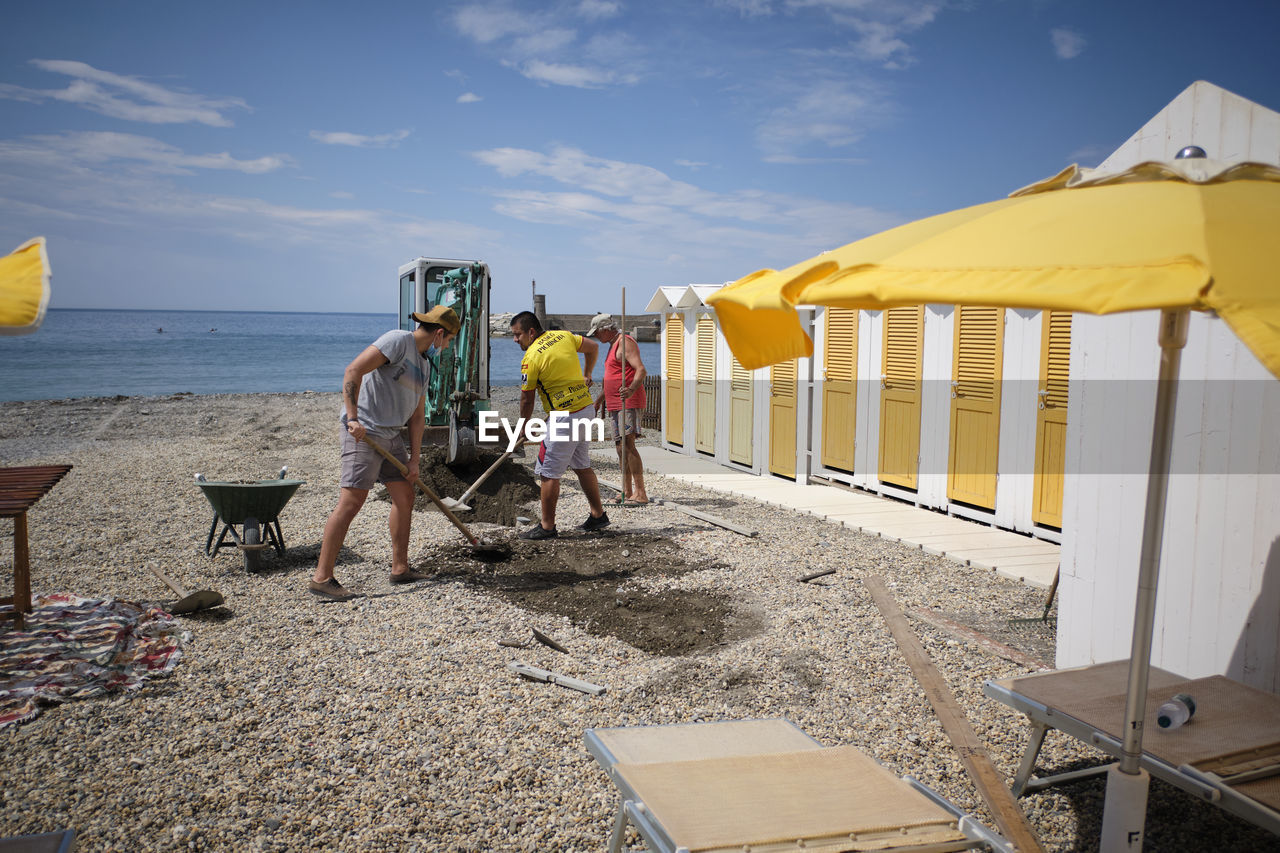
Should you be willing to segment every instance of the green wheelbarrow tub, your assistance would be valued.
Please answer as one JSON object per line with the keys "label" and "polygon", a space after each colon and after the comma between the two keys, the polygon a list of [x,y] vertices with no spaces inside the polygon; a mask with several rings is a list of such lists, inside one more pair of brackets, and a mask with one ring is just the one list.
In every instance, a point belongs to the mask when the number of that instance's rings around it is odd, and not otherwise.
{"label": "green wheelbarrow tub", "polygon": [[274,522],[295,491],[306,481],[270,479],[250,482],[204,481],[197,483],[219,518],[230,524],[243,524],[246,519],[255,518],[261,523]]}

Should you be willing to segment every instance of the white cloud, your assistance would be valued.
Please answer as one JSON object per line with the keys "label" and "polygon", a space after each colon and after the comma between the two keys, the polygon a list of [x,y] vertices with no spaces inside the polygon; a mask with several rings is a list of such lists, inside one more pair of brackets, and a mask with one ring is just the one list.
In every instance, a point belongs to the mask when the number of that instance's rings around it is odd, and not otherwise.
{"label": "white cloud", "polygon": [[0,84],[0,97],[37,103],[53,100],[74,104],[113,118],[150,123],[196,123],[226,128],[234,123],[222,113],[232,109],[250,109],[242,99],[230,97],[212,97],[169,89],[138,78],[101,70],[80,61],[32,59],[31,63],[42,70],[71,77],[72,81],[63,89],[34,89],[8,84]]}
{"label": "white cloud", "polygon": [[313,130],[310,133],[310,138],[323,144],[370,148],[393,148],[410,135],[410,130],[400,130],[393,133],[377,135],[365,135],[347,132],[328,132]]}
{"label": "white cloud", "polygon": [[188,154],[176,147],[151,137],[112,132],[74,132],[61,135],[32,136],[26,139],[0,142],[0,152],[7,157],[31,161],[68,162],[89,166],[109,163],[119,165],[129,164],[154,174],[194,174],[196,169],[228,170],[251,174],[263,174],[293,163],[289,155],[271,155],[248,160],[238,160],[226,152],[199,154]]}
{"label": "white cloud", "polygon": [[684,159],[677,159],[673,162],[677,165],[695,170],[709,165],[709,163],[700,161],[695,161]]}
{"label": "white cloud", "polygon": [[1051,30],[1050,34],[1051,40],[1056,56],[1061,59],[1072,59],[1081,54],[1086,46],[1086,41],[1083,35],[1072,29],[1064,27],[1059,27]]}
{"label": "white cloud", "polygon": [[536,21],[530,17],[518,12],[507,3],[499,3],[466,5],[455,10],[453,20],[455,27],[463,34],[482,44],[488,44],[508,36],[528,33],[537,31]]}
{"label": "white cloud", "polygon": [[617,76],[612,71],[584,66],[550,63],[539,60],[532,60],[520,66],[520,71],[525,77],[538,82],[580,88],[600,88],[616,80]]}
{"label": "white cloud", "polygon": [[608,31],[580,32],[579,26],[594,27],[606,22],[622,11],[621,4],[607,0],[582,0],[572,6],[541,8],[535,12],[520,11],[504,0],[483,0],[457,8],[451,20],[458,31],[486,49],[503,65],[538,83],[588,89],[633,84],[639,80],[644,55],[626,34]]}
{"label": "white cloud", "polygon": [[725,264],[736,263],[734,253],[772,249],[784,255],[835,247],[863,235],[900,223],[898,216],[862,206],[753,190],[715,192],[673,178],[650,166],[596,157],[574,148],[558,147],[548,153],[516,148],[498,148],[473,152],[474,157],[506,179],[526,184],[549,180],[564,187],[552,190],[536,186],[507,186],[494,190],[496,212],[525,222],[582,228],[584,242],[595,252],[617,258],[651,257],[653,245],[663,245],[703,257],[721,258]]}
{"label": "white cloud", "polygon": [[1066,155],[1065,162],[1097,166],[1112,153],[1112,148],[1104,145],[1096,144],[1090,144],[1079,147]]}
{"label": "white cloud", "polygon": [[795,83],[779,82],[779,98],[791,94],[786,103],[773,109],[757,126],[756,135],[759,146],[768,156],[799,155],[795,152],[818,147],[827,150],[849,146],[861,139],[867,129],[881,122],[890,109],[880,90],[870,83],[856,83],[839,78]]}
{"label": "white cloud", "polygon": [[533,56],[555,54],[572,44],[577,38],[577,33],[574,29],[560,28],[551,28],[515,38],[510,47],[519,56]]}
{"label": "white cloud", "polygon": [[470,103],[474,103],[482,101],[482,97],[472,92],[467,92],[457,97],[456,102],[461,104]]}
{"label": "white cloud", "polygon": [[745,18],[768,16],[773,14],[774,10],[771,0],[714,0],[714,5],[722,8],[726,8],[736,12]]}
{"label": "white cloud", "polygon": [[902,69],[914,63],[910,46],[905,37],[933,22],[945,4],[939,0],[839,0],[785,0],[789,11],[813,9],[827,16],[835,24],[852,30],[857,35],[849,44],[849,54],[855,59],[879,64],[888,69]]}
{"label": "white cloud", "polygon": [[335,191],[330,193],[330,197],[343,200],[351,200],[356,197],[353,193],[346,191]]}
{"label": "white cloud", "polygon": [[864,158],[830,157],[803,157],[785,154],[774,154],[762,158],[765,162],[786,165],[819,165],[828,164],[857,165],[865,165],[868,161]]}
{"label": "white cloud", "polygon": [[613,0],[581,0],[577,5],[577,13],[586,19],[597,20],[611,18],[621,13],[622,4]]}
{"label": "white cloud", "polygon": [[[481,255],[500,243],[497,231],[456,221],[427,219],[384,211],[355,208],[314,208],[278,204],[261,198],[203,193],[188,189],[173,178],[195,168],[241,168],[259,161],[235,161],[224,155],[187,155],[155,140],[112,133],[116,140],[91,139],[99,134],[69,134],[64,137],[41,137],[0,141],[0,208],[25,211],[33,229],[68,218],[136,232],[154,243],[158,235],[179,231],[261,245],[280,241],[323,248],[367,250],[371,246],[395,246],[398,252],[429,243],[462,247]],[[138,161],[134,168],[122,168],[131,159]]]}

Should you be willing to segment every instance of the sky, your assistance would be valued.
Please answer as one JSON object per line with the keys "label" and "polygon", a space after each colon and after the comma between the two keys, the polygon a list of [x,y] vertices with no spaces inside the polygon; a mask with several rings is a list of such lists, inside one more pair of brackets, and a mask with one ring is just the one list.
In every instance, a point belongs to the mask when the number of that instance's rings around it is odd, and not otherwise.
{"label": "sky", "polygon": [[1280,2],[1150,3],[1091,0],[607,0],[432,2],[174,2],[170,0],[52,1],[12,7],[0,38],[0,252],[39,234],[48,238],[54,308],[395,312],[398,266],[417,256],[482,260],[491,266],[493,311],[528,309],[533,280],[552,313],[618,311],[624,286],[629,314],[642,309],[658,286],[729,282],[760,268],[779,268],[905,221],[991,200],[1075,163],[1096,165],[1188,86],[1200,78],[1280,111]]}

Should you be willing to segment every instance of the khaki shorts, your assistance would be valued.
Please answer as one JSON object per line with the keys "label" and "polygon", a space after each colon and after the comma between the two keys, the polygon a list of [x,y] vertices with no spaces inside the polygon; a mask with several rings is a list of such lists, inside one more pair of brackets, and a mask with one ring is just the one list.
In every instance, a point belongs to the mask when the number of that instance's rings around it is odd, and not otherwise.
{"label": "khaki shorts", "polygon": [[588,406],[573,413],[556,412],[549,416],[548,421],[557,420],[568,423],[563,429],[569,437],[562,440],[553,440],[549,437],[540,444],[534,470],[538,477],[545,479],[561,479],[566,471],[571,468],[576,471],[589,468],[591,464],[589,449],[591,442],[587,437],[590,433],[584,422],[579,428],[580,440],[572,440],[574,422],[589,421],[594,417],[592,407]]}
{"label": "khaki shorts", "polygon": [[615,444],[621,442],[623,434],[641,437],[639,419],[640,409],[636,408],[622,410],[608,411],[611,435]]}
{"label": "khaki shorts", "polygon": [[[378,482],[386,483],[406,480],[395,466],[381,456],[365,442],[359,442],[347,431],[345,421],[341,426],[341,464],[340,487],[369,490]],[[366,434],[366,441],[375,441],[407,466],[409,459],[408,450],[402,437],[398,434],[391,438],[377,438]]]}

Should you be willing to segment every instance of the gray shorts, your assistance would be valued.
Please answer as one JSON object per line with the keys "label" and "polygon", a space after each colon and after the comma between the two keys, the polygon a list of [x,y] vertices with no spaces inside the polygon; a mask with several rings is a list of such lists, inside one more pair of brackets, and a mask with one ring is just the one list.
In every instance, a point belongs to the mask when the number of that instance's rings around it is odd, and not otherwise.
{"label": "gray shorts", "polygon": [[[593,418],[593,408],[589,406],[572,413],[554,412],[548,417],[548,424],[557,420],[568,423],[559,430],[567,436],[562,440],[554,440],[550,435],[540,444],[534,472],[543,479],[560,479],[570,467],[575,471],[589,468],[591,463],[589,449],[591,443],[590,432],[586,427]],[[580,422],[577,427],[579,440],[573,440],[575,422]]]}
{"label": "gray shorts", "polygon": [[615,444],[621,441],[623,434],[641,437],[639,419],[640,409],[632,408],[623,410],[617,410],[608,412],[611,435]]}
{"label": "gray shorts", "polygon": [[[341,426],[341,464],[340,487],[370,490],[378,481],[383,483],[401,481],[406,479],[393,464],[386,460],[364,442],[358,442],[347,430],[344,422]],[[388,439],[366,435],[366,441],[375,441],[407,466],[410,458],[403,437],[398,434]]]}

